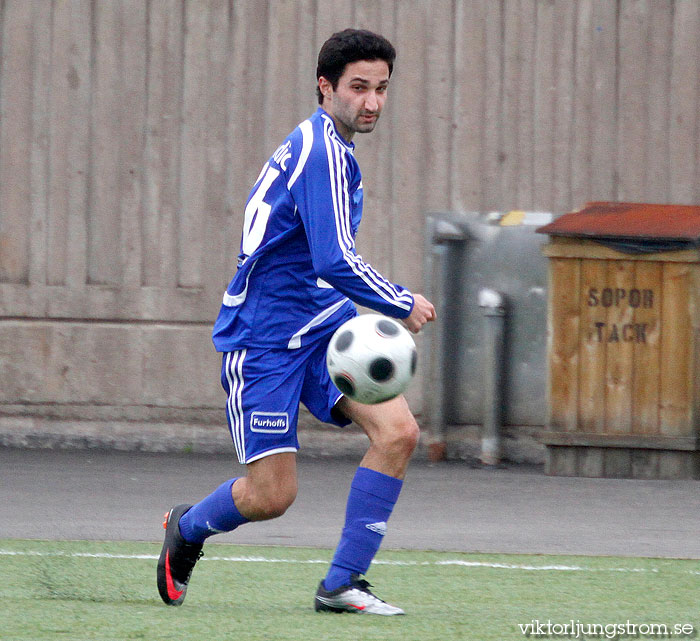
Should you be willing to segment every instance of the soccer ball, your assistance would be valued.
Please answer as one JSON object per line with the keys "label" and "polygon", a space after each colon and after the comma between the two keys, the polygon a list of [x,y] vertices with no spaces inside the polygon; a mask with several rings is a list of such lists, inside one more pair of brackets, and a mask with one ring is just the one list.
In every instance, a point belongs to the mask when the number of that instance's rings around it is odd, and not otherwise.
{"label": "soccer ball", "polygon": [[417,362],[417,354],[415,344],[408,331],[394,319],[378,314],[364,314],[351,319],[338,328],[331,339],[327,351],[327,367],[333,383],[347,397],[363,404],[375,404],[394,398],[404,391],[415,374]]}

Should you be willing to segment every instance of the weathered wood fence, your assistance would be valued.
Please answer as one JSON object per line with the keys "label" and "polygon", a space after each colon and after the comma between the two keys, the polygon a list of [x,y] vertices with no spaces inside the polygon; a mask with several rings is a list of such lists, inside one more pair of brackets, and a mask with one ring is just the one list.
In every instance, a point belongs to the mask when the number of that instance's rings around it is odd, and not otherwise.
{"label": "weathered wood fence", "polygon": [[287,132],[314,109],[315,59],[320,44],[335,30],[356,25],[382,32],[396,44],[399,54],[386,111],[375,133],[357,140],[366,193],[366,213],[359,245],[365,258],[394,280],[420,290],[424,219],[429,210],[505,210],[516,208],[564,212],[591,200],[630,200],[692,204],[700,201],[700,2],[691,0],[0,0],[0,427],[17,433],[43,429],[47,421],[90,420],[98,431],[119,421],[211,421],[221,426],[218,360],[210,345],[209,330],[234,265],[245,197],[263,162]]}

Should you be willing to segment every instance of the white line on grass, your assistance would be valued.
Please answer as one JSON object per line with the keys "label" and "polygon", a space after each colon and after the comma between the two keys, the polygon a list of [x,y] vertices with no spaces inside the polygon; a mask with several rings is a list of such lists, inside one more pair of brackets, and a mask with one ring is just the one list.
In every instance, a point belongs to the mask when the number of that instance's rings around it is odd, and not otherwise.
{"label": "white line on grass", "polygon": [[[374,560],[373,564],[378,565],[401,566],[458,566],[474,568],[485,568],[530,571],[592,572],[651,573],[659,573],[658,568],[628,568],[622,567],[600,568],[572,565],[536,565],[457,560],[428,561]],[[157,560],[159,556],[147,554],[119,554],[105,553],[21,551],[0,549],[0,556],[23,556],[120,559],[145,560]],[[296,559],[274,558],[258,556],[204,556],[201,561],[212,561],[246,563],[320,564],[328,564],[328,559]],[[700,575],[700,571],[690,571],[686,574]]]}

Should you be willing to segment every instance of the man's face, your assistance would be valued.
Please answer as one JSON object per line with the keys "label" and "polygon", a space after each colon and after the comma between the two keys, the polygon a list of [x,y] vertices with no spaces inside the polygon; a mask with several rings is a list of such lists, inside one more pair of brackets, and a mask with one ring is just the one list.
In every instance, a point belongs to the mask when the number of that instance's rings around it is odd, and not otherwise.
{"label": "man's face", "polygon": [[324,97],[322,107],[334,120],[339,132],[348,142],[355,133],[367,133],[373,130],[381,112],[386,98],[389,81],[389,66],[384,60],[364,60],[347,64],[338,82],[337,89],[333,90],[331,83],[322,76],[319,80],[319,86]]}

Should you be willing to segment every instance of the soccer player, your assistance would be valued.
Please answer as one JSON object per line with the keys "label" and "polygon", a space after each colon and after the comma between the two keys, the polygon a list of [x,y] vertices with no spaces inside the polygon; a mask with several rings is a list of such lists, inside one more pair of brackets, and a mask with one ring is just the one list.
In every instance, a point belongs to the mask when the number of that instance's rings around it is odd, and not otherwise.
{"label": "soccer player", "polygon": [[294,501],[297,491],[296,459],[298,406],[301,401],[318,419],[341,427],[355,421],[367,434],[370,445],[352,481],[347,503],[345,526],[327,574],[319,584],[315,598],[315,610],[393,615],[404,612],[374,596],[362,576],[366,573],[386,531],[386,524],[399,495],[409,459],[418,441],[419,430],[403,396],[374,406],[359,404],[342,395],[331,381],[324,362],[329,339],[339,326],[357,314],[354,302],[402,320],[415,333],[435,317],[435,309],[427,299],[385,279],[356,253],[354,240],[362,214],[363,198],[362,176],[354,154],[353,134],[373,131],[386,99],[396,51],[386,39],[369,31],[348,29],[330,36],[319,52],[317,71],[319,109],[289,135],[265,164],[247,200],[237,272],[227,288],[213,334],[215,348],[223,354],[221,382],[228,395],[227,418],[239,461],[246,465],[246,476],[228,480],[196,505],[177,505],[166,514],[164,543],[158,565],[157,584],[163,601],[176,606],[184,601],[189,578],[207,537],[232,530],[246,523],[280,517]]}

